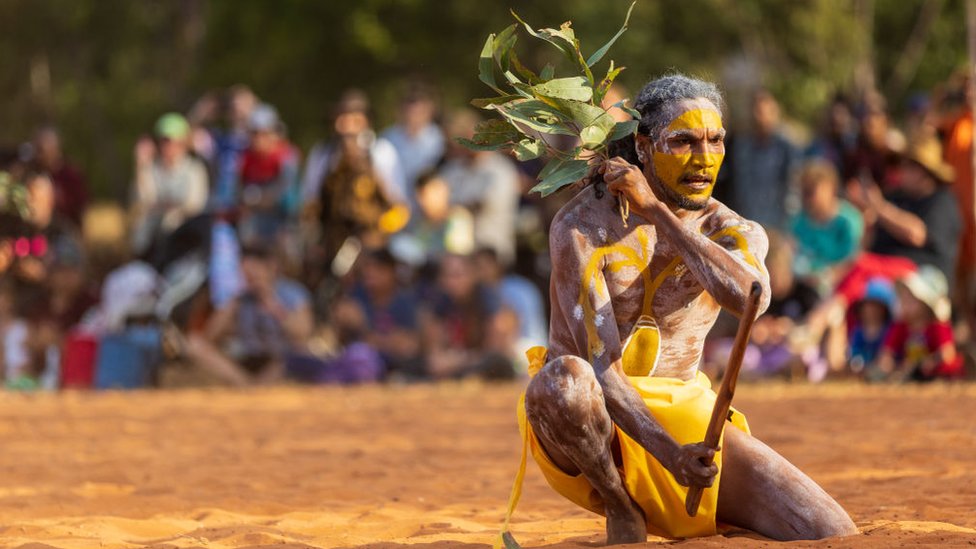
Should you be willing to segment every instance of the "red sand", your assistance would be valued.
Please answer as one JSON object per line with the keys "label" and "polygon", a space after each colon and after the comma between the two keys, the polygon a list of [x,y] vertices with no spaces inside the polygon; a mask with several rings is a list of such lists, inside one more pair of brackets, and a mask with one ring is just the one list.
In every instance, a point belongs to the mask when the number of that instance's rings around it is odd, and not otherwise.
{"label": "red sand", "polygon": [[[448,384],[432,386],[345,389],[284,388],[255,391],[191,390],[129,393],[34,395],[0,394],[0,425],[4,442],[0,462],[0,544],[4,547],[113,548],[364,547],[483,548],[489,545],[502,519],[520,448],[512,410],[520,387],[513,385]],[[849,511],[864,534],[854,537],[790,545],[823,547],[974,546],[976,538],[976,386],[887,387],[758,385],[740,386],[736,407],[747,413],[755,433],[817,480]],[[517,538],[525,547],[592,547],[604,541],[603,520],[576,508],[549,490],[531,462],[525,493],[513,526]],[[778,545],[753,534],[679,541],[681,547],[769,547]],[[649,547],[664,540],[650,538]]]}

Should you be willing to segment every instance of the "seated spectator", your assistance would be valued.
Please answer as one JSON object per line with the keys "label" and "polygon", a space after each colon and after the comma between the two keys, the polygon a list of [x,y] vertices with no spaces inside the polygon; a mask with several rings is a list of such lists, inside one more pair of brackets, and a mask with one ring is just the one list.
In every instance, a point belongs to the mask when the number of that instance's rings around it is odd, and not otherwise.
{"label": "seated spectator", "polygon": [[891,282],[883,278],[877,278],[869,281],[864,297],[853,305],[849,357],[849,365],[852,372],[862,375],[869,380],[876,379],[879,373],[876,362],[891,323],[895,306],[895,291]]}
{"label": "seated spectator", "polygon": [[418,299],[411,289],[402,287],[397,276],[397,262],[389,251],[381,249],[367,253],[361,257],[359,265],[361,282],[353,291],[350,304],[360,308],[365,321],[362,339],[380,352],[389,373],[405,379],[416,379],[425,375],[419,335],[419,322],[417,317]]}
{"label": "seated spectator", "polygon": [[55,213],[76,226],[81,227],[81,220],[89,200],[89,192],[88,183],[83,173],[70,163],[64,156],[60,135],[54,126],[44,126],[37,130],[31,143],[32,153],[30,170],[47,174],[53,183],[55,196]]}
{"label": "seated spectator", "polygon": [[793,268],[795,273],[802,278],[820,281],[817,288],[826,291],[832,290],[836,281],[836,270],[844,262],[853,258],[859,250],[863,231],[863,222],[860,214],[851,204],[837,196],[839,184],[837,173],[829,163],[823,160],[813,160],[805,164],[800,173],[802,209],[790,222],[792,235],[797,244]]}
{"label": "seated spectator", "polygon": [[32,389],[37,387],[37,378],[39,373],[34,370],[30,356],[29,343],[29,330],[28,325],[16,312],[16,289],[9,279],[0,285],[0,343],[2,343],[2,354],[3,364],[2,373],[5,384],[8,388],[24,389]]}
{"label": "seated spectator", "polygon": [[866,224],[874,229],[873,241],[867,251],[859,255],[841,279],[832,297],[820,305],[809,321],[811,333],[815,335],[831,327],[837,328],[843,324],[848,307],[862,297],[870,280],[879,276],[893,282],[917,270],[919,266],[933,265],[949,277],[953,274],[961,225],[958,208],[947,186],[952,178],[952,169],[942,161],[940,144],[934,141],[916,144],[909,150],[902,163],[901,187],[887,196],[873,183],[853,181],[848,184],[847,196],[863,213]]}
{"label": "seated spectator", "polygon": [[435,172],[427,172],[418,178],[416,187],[417,215],[413,216],[405,229],[392,237],[390,247],[400,255],[413,259],[413,263],[419,265],[438,262],[443,255],[447,253],[466,255],[474,252],[474,232],[473,217],[467,209],[461,206],[451,206],[450,188],[444,179]]}
{"label": "seated spectator", "polygon": [[160,240],[170,234],[189,218],[201,212],[206,207],[209,186],[207,170],[203,162],[189,154],[190,126],[182,115],[175,113],[167,113],[158,120],[155,127],[155,142],[148,138],[140,139],[135,148],[135,180],[132,199],[133,233],[133,249],[136,254],[142,256],[153,253]]}
{"label": "seated spectator", "polygon": [[301,351],[314,328],[309,294],[301,285],[279,276],[276,258],[268,249],[250,245],[242,251],[241,263],[244,285],[242,292],[214,312],[207,322],[203,333],[191,334],[188,338],[187,353],[199,367],[234,385],[274,382],[282,377],[288,356]]}
{"label": "seated spectator", "polygon": [[284,137],[284,128],[275,109],[268,104],[261,104],[251,113],[248,125],[250,132],[250,145],[242,155],[239,178],[241,217],[239,228],[241,240],[246,243],[252,242],[273,243],[281,234],[286,224],[297,210],[299,155],[297,149]]}
{"label": "seated spectator", "polygon": [[860,129],[857,145],[845,160],[842,176],[845,181],[858,181],[879,186],[885,192],[891,192],[900,185],[900,153],[904,151],[904,137],[896,130],[891,127],[884,100],[878,94],[870,94],[859,119]]}
{"label": "seated spectator", "polygon": [[445,143],[443,132],[435,122],[436,106],[433,95],[425,86],[415,83],[410,85],[400,100],[397,124],[388,128],[382,132],[381,137],[389,142],[396,149],[402,169],[407,196],[414,196],[413,191],[418,178],[424,173],[434,169],[444,155]]}
{"label": "seated spectator", "polygon": [[875,229],[873,240],[869,248],[869,254],[863,254],[855,264],[853,270],[841,284],[840,290],[849,304],[861,295],[868,278],[885,275],[890,280],[898,278],[914,270],[914,266],[933,265],[949,278],[954,274],[955,261],[958,250],[956,243],[962,227],[959,212],[952,194],[947,187],[952,179],[952,168],[942,161],[941,147],[937,141],[915,144],[903,160],[901,185],[898,191],[886,196],[876,185],[852,183],[847,188],[847,196],[864,214],[867,224]]}
{"label": "seated spectator", "polygon": [[931,381],[935,379],[952,379],[961,377],[963,373],[962,357],[956,350],[950,323],[951,308],[948,298],[948,286],[945,276],[935,267],[926,265],[902,279],[896,285],[899,302],[899,315],[886,336],[878,362],[879,370],[888,375],[914,381]]}
{"label": "seated spectator", "polygon": [[421,323],[429,376],[438,379],[477,376],[489,379],[508,379],[516,375],[510,360],[513,351],[507,346],[512,339],[512,313],[502,306],[497,293],[478,284],[472,259],[468,256],[448,255],[442,259],[435,292],[428,307],[422,312]]}
{"label": "seated spectator", "polygon": [[219,212],[236,208],[239,191],[238,187],[241,158],[250,145],[249,121],[258,103],[258,97],[246,86],[238,84],[228,89],[222,105],[224,128],[211,128],[212,156],[204,156],[210,164],[214,177],[210,203],[211,209]]}
{"label": "seated spectator", "polygon": [[546,309],[540,289],[528,279],[513,273],[507,273],[493,248],[481,248],[475,254],[474,259],[480,283],[485,287],[494,290],[499,296],[503,305],[514,313],[518,323],[518,339],[513,346],[515,361],[527,367],[527,362],[523,359],[525,351],[533,346],[548,346],[548,330],[546,316]]}

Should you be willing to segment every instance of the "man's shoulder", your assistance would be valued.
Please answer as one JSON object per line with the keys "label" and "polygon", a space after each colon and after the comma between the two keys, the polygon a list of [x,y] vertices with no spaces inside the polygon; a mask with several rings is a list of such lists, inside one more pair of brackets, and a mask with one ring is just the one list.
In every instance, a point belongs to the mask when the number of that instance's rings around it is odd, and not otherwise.
{"label": "man's shoulder", "polygon": [[707,234],[737,227],[741,229],[762,231],[762,227],[756,222],[748,219],[739,214],[723,203],[715,199],[711,199],[706,206],[703,216],[702,231]]}
{"label": "man's shoulder", "polygon": [[553,219],[550,232],[559,234],[568,233],[574,230],[581,231],[603,227],[607,227],[615,219],[620,223],[620,218],[613,204],[614,197],[606,191],[599,195],[590,185],[577,191],[577,194],[561,207]]}

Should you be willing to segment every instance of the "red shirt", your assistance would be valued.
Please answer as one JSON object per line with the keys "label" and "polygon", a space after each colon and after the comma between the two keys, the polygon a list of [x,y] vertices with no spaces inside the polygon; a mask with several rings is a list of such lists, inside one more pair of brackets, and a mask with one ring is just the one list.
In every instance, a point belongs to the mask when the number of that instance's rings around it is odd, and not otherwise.
{"label": "red shirt", "polygon": [[[883,348],[892,352],[898,360],[906,360],[910,363],[919,363],[927,357],[938,352],[946,344],[954,344],[953,334],[951,325],[947,322],[934,321],[929,324],[921,331],[914,331],[906,322],[896,321],[889,330],[883,344]],[[957,352],[955,358],[949,362],[944,362],[940,360],[933,374],[940,377],[956,377],[962,374],[963,368],[962,357]]]}

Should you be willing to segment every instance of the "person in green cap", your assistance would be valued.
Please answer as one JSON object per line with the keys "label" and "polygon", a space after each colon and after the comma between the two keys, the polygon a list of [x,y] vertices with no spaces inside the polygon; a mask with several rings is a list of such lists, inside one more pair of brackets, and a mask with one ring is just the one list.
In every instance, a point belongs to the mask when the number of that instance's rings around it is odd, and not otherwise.
{"label": "person in green cap", "polygon": [[154,244],[177,228],[187,219],[201,212],[206,205],[209,187],[207,170],[202,161],[189,154],[190,125],[184,117],[177,113],[167,113],[159,118],[154,129],[154,139],[144,135],[136,144],[134,153],[135,179],[132,191],[132,239],[133,251],[138,255],[150,254]]}

